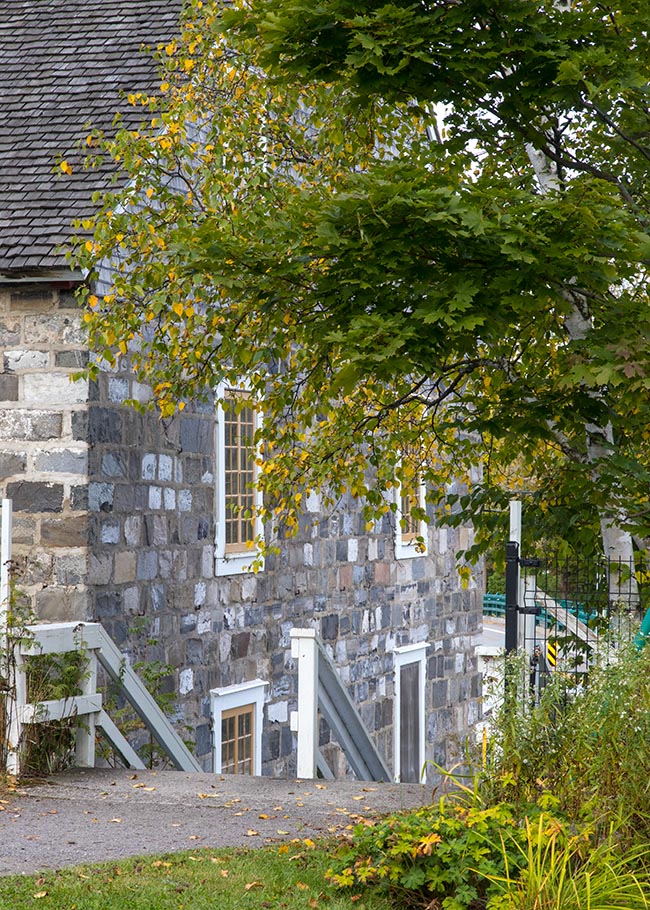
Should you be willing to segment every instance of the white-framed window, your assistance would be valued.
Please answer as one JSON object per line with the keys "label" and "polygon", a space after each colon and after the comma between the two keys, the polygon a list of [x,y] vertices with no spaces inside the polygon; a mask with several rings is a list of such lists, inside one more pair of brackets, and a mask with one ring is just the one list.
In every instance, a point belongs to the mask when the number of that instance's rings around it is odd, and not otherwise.
{"label": "white-framed window", "polygon": [[213,769],[215,773],[233,773],[260,776],[262,772],[262,742],[263,710],[266,690],[269,684],[261,680],[257,679],[250,682],[210,690],[213,737]]}
{"label": "white-framed window", "polygon": [[394,662],[394,724],[393,763],[395,780],[399,782],[419,782],[425,778],[426,677],[426,656],[428,641],[394,648],[393,652]]}
{"label": "white-framed window", "polygon": [[413,513],[415,507],[424,509],[426,505],[426,486],[416,478],[410,484],[402,483],[395,490],[396,511],[395,516],[395,556],[398,560],[428,555],[428,526],[425,520],[416,517]]}
{"label": "white-framed window", "polygon": [[215,512],[215,572],[218,576],[243,573],[250,570],[251,565],[258,555],[253,543],[261,532],[261,523],[251,515],[253,509],[261,504],[260,495],[255,487],[256,473],[254,438],[260,414],[247,390],[220,386],[217,397],[215,448],[216,467]]}

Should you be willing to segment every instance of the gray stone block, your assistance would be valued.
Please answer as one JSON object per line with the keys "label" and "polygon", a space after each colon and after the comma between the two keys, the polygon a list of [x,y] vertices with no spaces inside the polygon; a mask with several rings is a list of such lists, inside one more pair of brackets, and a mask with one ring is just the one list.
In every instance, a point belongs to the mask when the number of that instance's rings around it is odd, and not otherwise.
{"label": "gray stone block", "polygon": [[41,441],[62,437],[62,414],[54,412],[16,409],[6,409],[0,411],[0,440],[26,440]]}
{"label": "gray stone block", "polygon": [[114,484],[105,482],[100,483],[96,482],[90,482],[88,490],[88,507],[91,512],[111,512],[113,508]]}
{"label": "gray stone block", "polygon": [[55,366],[68,368],[74,370],[81,370],[88,364],[89,358],[89,352],[86,350],[68,350],[55,352]]}
{"label": "gray stone block", "polygon": [[101,471],[104,476],[111,478],[124,478],[128,476],[128,457],[127,453],[118,450],[116,451],[103,452],[101,460]]}
{"label": "gray stone block", "polygon": [[86,474],[88,470],[88,455],[87,451],[77,451],[68,449],[51,452],[45,452],[37,455],[36,460],[36,470],[46,472],[66,473],[77,474]]}
{"label": "gray stone block", "polygon": [[8,498],[13,499],[14,511],[35,512],[61,512],[63,504],[63,486],[59,484],[54,484],[38,482],[21,481],[7,484],[6,494]]}
{"label": "gray stone block", "polygon": [[15,474],[20,474],[24,473],[26,466],[26,452],[0,451],[0,480]]}
{"label": "gray stone block", "polygon": [[137,562],[137,579],[140,581],[149,580],[153,580],[157,577],[158,571],[158,554],[153,550],[139,552]]}
{"label": "gray stone block", "polygon": [[18,392],[18,377],[10,373],[0,373],[0,401],[17,401],[19,397]]}
{"label": "gray stone block", "polygon": [[[88,414],[88,424],[86,429],[82,426],[77,427],[77,433],[85,433],[90,444],[105,443],[118,445],[122,442],[123,422],[123,413],[115,409],[92,407]],[[73,414],[73,433],[75,429],[75,419]],[[75,434],[75,438],[83,438]]]}
{"label": "gray stone block", "polygon": [[59,519],[43,519],[41,523],[41,543],[46,546],[54,548],[67,548],[84,547],[88,545],[88,522],[86,516],[79,516],[63,517]]}

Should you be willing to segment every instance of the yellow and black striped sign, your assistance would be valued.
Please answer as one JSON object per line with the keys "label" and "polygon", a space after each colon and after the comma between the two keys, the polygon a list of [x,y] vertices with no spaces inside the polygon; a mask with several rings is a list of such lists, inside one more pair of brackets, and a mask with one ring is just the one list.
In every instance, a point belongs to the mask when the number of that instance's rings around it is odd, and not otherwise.
{"label": "yellow and black striped sign", "polygon": [[546,647],[546,657],[548,665],[552,668],[555,668],[557,663],[557,656],[558,652],[557,643],[552,641],[548,641]]}

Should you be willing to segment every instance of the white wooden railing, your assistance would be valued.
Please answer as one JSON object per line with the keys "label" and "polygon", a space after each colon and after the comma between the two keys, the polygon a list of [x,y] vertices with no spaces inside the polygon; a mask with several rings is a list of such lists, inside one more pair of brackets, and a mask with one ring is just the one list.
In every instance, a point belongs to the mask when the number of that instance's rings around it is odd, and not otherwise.
{"label": "white wooden railing", "polygon": [[[69,718],[76,719],[76,764],[87,767],[94,767],[97,733],[102,734],[129,767],[143,770],[144,764],[103,708],[102,694],[97,691],[97,672],[100,665],[121,690],[163,751],[178,770],[201,771],[201,766],[190,752],[154,699],[100,623],[73,622],[27,625],[16,642],[11,642],[7,633],[7,614],[10,603],[10,580],[12,503],[5,498],[2,502],[0,566],[0,652],[2,656],[2,672],[7,682],[5,700],[7,772],[20,775],[22,745],[25,727],[30,724],[51,722]],[[78,652],[84,655],[86,666],[80,670],[80,694],[56,700],[33,702],[28,701],[27,661],[33,656]]]}
{"label": "white wooden railing", "polygon": [[392,779],[386,763],[378,751],[323,645],[313,629],[291,629],[292,658],[298,661],[298,708],[291,716],[291,728],[297,738],[297,778],[315,779],[318,774],[331,779],[332,774],[318,748],[318,711],[320,710],[343,750],[354,773],[361,780],[388,781]]}

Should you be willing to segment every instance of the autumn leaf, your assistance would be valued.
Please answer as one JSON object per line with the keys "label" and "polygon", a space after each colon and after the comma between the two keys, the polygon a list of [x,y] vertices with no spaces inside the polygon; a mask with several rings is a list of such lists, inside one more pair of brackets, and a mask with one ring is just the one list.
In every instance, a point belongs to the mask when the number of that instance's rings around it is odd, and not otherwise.
{"label": "autumn leaf", "polygon": [[49,894],[48,893],[47,891],[41,891],[33,894],[33,898],[36,899],[40,899],[45,897]]}
{"label": "autumn leaf", "polygon": [[245,886],[245,891],[249,891],[255,888],[263,888],[264,886],[262,882],[260,881],[254,881],[247,883]]}
{"label": "autumn leaf", "polygon": [[255,836],[259,836],[259,832],[253,829],[248,829],[247,833],[246,831],[246,836],[251,836],[249,837]]}

